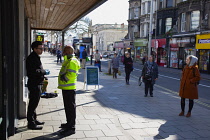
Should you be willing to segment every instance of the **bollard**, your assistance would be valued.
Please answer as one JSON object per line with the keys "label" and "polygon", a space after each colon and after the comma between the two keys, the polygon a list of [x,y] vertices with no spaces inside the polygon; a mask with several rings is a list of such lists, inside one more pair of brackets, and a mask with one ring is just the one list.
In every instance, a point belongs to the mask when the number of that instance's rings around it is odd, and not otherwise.
{"label": "bollard", "polygon": [[108,74],[112,75],[110,74],[112,74],[111,71],[111,60],[109,60],[108,63]]}

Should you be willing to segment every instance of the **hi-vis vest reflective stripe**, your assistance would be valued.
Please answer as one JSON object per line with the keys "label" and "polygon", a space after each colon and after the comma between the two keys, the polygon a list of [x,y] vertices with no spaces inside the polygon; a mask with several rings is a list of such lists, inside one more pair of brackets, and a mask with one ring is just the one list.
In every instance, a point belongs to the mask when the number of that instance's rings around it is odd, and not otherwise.
{"label": "hi-vis vest reflective stripe", "polygon": [[[68,90],[75,90],[76,88],[77,75],[78,71],[80,68],[80,62],[74,57],[70,58],[72,59],[67,59],[67,60],[63,62],[62,67],[59,74],[58,81],[58,87],[59,89]],[[62,74],[63,76],[64,77],[66,81],[62,81],[60,78]]]}

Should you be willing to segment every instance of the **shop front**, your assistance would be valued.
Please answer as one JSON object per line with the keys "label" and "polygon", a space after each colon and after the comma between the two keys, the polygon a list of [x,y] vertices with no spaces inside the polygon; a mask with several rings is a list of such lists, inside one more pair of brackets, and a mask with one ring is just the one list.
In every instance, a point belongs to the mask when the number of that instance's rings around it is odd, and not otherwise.
{"label": "shop front", "polygon": [[165,49],[166,45],[166,38],[162,38],[164,39],[152,39],[152,45],[151,43],[152,51],[153,55],[155,56],[155,60],[156,62],[159,66],[163,66],[167,64],[167,50]]}
{"label": "shop front", "polygon": [[133,45],[129,45],[132,44],[130,42],[118,41],[114,43],[114,49],[117,54],[118,54],[118,58],[119,56],[122,62],[124,61],[124,54],[125,52],[129,52],[131,55],[132,57],[132,51],[131,50],[133,49]]}
{"label": "shop front", "polygon": [[148,51],[147,47],[148,41],[147,39],[136,39],[135,41],[134,39],[134,43],[135,55],[135,60],[137,61],[141,61],[143,57],[146,57],[147,55],[147,49]]}
{"label": "shop front", "polygon": [[171,38],[169,44],[170,42],[170,51],[169,66],[172,68],[177,68],[182,69],[186,60],[187,55],[195,55],[196,57],[195,40],[195,36],[190,36],[192,37],[183,37],[175,38]]}
{"label": "shop front", "polygon": [[210,34],[205,34],[201,35],[197,35],[196,38],[196,49],[200,50],[198,51],[199,63],[198,61],[199,69],[200,71],[206,73],[210,73],[210,63],[209,65],[210,59]]}

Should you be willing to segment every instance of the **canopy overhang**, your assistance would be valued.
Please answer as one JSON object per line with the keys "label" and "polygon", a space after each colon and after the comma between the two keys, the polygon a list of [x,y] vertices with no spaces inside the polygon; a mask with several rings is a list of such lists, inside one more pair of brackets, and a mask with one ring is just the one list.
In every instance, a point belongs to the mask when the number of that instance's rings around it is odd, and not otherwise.
{"label": "canopy overhang", "polygon": [[64,31],[68,29],[68,27],[72,25],[84,16],[86,15],[102,4],[108,0],[25,0],[25,8],[27,17],[31,20],[30,21],[31,29],[44,30],[51,30]]}

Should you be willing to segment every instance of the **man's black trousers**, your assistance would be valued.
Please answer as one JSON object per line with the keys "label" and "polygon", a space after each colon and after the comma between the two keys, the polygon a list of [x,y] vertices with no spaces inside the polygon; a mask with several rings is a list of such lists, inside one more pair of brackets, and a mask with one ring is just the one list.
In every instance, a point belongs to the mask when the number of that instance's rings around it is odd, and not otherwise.
{"label": "man's black trousers", "polygon": [[75,129],[76,112],[76,105],[75,101],[76,95],[75,90],[62,90],[63,99],[65,112],[66,114],[67,124],[70,129]]}
{"label": "man's black trousers", "polygon": [[29,94],[29,100],[28,109],[27,116],[27,120],[29,124],[33,124],[31,123],[35,124],[34,120],[35,122],[37,118],[36,109],[40,100],[41,92],[41,87],[43,86],[39,85],[36,85],[38,86],[28,86]]}
{"label": "man's black trousers", "polygon": [[150,93],[150,95],[153,95],[153,89],[154,83],[153,85],[151,80],[145,80],[145,95],[148,95],[148,89]]}

